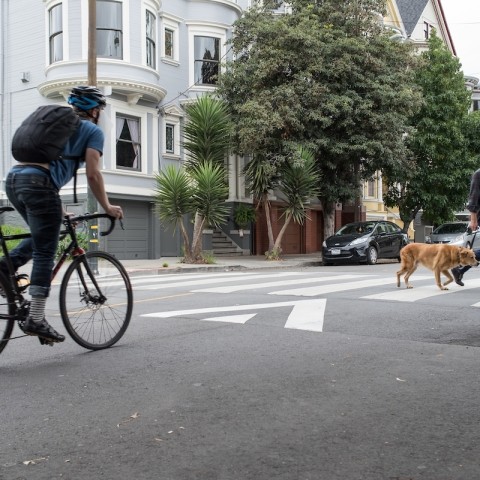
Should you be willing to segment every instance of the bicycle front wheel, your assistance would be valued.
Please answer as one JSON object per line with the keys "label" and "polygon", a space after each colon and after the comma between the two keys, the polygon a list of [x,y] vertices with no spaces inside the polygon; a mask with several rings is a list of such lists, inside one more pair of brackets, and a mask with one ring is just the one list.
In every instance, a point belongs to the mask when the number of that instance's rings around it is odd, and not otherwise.
{"label": "bicycle front wheel", "polygon": [[133,306],[133,296],[131,284],[127,273],[122,264],[114,257],[106,252],[94,251],[75,258],[67,270],[62,280],[60,292],[60,310],[63,322],[67,331],[75,342],[85,348],[92,350],[98,350],[110,347],[120,340],[124,334],[130,322]]}
{"label": "bicycle front wheel", "polygon": [[5,349],[14,327],[15,307],[13,296],[9,282],[3,274],[0,274],[0,353]]}

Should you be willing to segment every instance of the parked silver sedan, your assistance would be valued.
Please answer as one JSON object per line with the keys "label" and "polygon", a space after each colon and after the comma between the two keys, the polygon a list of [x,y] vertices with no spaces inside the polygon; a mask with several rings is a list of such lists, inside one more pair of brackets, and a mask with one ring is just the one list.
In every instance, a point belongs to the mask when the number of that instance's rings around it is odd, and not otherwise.
{"label": "parked silver sedan", "polygon": [[440,243],[456,245],[471,248],[474,241],[475,241],[475,247],[480,247],[480,233],[475,234],[468,228],[469,222],[448,222],[439,226],[429,235],[425,237],[425,243]]}

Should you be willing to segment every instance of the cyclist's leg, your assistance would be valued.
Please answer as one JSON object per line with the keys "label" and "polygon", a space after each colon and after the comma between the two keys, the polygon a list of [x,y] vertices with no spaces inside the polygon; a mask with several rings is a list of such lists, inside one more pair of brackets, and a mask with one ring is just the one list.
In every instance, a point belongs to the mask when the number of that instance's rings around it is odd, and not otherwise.
{"label": "cyclist's leg", "polygon": [[[47,175],[11,171],[7,179],[7,195],[14,206],[22,216],[30,228],[33,263],[29,293],[32,297],[29,316],[24,327],[26,333],[43,337],[56,341],[63,341],[65,337],[54,330],[46,321],[44,317],[46,301],[50,291],[51,277],[62,219],[63,210],[58,192]],[[29,244],[25,242],[22,247],[25,253]]]}

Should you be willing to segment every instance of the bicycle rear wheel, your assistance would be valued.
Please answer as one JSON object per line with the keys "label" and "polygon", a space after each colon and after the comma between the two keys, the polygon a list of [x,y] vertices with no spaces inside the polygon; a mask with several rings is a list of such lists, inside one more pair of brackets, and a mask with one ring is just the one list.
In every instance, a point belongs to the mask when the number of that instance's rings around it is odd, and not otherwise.
{"label": "bicycle rear wheel", "polygon": [[120,340],[124,334],[130,322],[133,306],[133,296],[131,284],[127,273],[122,264],[113,256],[105,252],[89,252],[74,259],[72,263],[68,268],[62,280],[60,292],[60,310],[63,322],[67,331],[75,342],[85,348],[92,350],[98,350],[110,347]]}
{"label": "bicycle rear wheel", "polygon": [[0,353],[5,349],[14,327],[15,305],[10,284],[4,275],[0,273]]}

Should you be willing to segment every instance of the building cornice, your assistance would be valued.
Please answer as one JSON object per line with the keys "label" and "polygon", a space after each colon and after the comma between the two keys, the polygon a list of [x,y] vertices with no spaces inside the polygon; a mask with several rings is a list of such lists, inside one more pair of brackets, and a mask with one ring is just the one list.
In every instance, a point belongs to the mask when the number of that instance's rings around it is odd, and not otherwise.
{"label": "building cornice", "polygon": [[[135,97],[137,101],[141,98],[156,103],[160,102],[166,95],[166,90],[156,85],[144,83],[136,81],[132,81],[117,79],[111,79],[99,78],[97,82],[97,87],[110,87],[113,92],[125,95],[131,99]],[[75,85],[86,84],[86,78],[75,78],[66,80],[55,80],[44,82],[37,87],[39,91],[45,98],[54,98],[65,97]]]}

